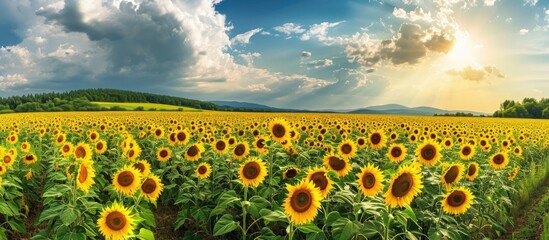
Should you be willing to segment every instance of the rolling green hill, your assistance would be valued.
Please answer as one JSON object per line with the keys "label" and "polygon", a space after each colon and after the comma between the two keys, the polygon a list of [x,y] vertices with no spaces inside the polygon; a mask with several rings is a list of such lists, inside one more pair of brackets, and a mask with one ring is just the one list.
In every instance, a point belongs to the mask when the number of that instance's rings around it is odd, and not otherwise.
{"label": "rolling green hill", "polygon": [[172,111],[176,110],[183,111],[202,111],[204,110],[189,107],[185,107],[165,104],[151,103],[129,102],[91,102],[91,103],[99,106],[108,108],[117,107],[123,108],[127,110],[134,110],[139,107],[140,107],[144,108],[141,110],[168,110]]}

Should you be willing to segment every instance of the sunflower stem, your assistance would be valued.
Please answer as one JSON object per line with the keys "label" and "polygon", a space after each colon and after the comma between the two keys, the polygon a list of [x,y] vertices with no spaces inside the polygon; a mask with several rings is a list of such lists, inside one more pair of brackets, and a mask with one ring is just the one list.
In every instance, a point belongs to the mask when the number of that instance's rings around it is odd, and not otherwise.
{"label": "sunflower stem", "polygon": [[[242,235],[242,239],[245,240],[246,240],[247,229],[246,224],[247,212],[246,207],[243,203],[242,210],[243,208],[243,218]],[[247,200],[248,187],[245,187],[244,190],[244,201],[245,203],[248,199]]]}
{"label": "sunflower stem", "polygon": [[295,232],[293,228],[294,228],[294,226],[292,221],[290,221],[289,232],[289,240],[293,240],[294,234]]}

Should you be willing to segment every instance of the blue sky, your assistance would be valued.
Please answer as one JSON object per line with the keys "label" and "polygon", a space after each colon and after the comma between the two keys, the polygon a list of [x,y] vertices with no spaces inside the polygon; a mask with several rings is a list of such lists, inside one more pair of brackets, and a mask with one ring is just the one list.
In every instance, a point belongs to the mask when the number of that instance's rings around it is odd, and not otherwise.
{"label": "blue sky", "polygon": [[0,2],[0,96],[95,87],[107,87],[151,92],[207,100],[226,100],[247,101],[278,107],[318,109],[348,109],[382,104],[397,103],[409,106],[427,105],[447,109],[493,112],[504,99],[520,100],[525,97],[549,98],[549,1],[535,0],[454,0],[330,1],[326,0],[292,1],[239,1],[173,0],[151,1],[132,0],[92,1],[57,0],[29,1],[6,0]]}

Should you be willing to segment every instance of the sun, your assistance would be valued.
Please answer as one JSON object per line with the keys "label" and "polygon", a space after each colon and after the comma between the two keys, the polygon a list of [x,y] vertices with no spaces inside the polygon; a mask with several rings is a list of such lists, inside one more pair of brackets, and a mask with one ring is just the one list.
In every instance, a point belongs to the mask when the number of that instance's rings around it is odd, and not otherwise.
{"label": "sun", "polygon": [[447,55],[444,56],[443,61],[448,66],[452,68],[459,69],[463,68],[467,66],[477,66],[477,55],[479,51],[483,46],[474,42],[470,34],[466,31],[460,31],[458,30],[455,34],[455,40],[454,45]]}

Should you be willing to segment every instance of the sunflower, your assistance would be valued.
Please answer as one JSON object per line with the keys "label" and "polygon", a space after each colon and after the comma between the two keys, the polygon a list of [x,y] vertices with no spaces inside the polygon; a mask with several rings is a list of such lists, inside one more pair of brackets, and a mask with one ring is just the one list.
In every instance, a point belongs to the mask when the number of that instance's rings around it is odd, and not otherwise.
{"label": "sunflower", "polygon": [[400,166],[397,172],[392,178],[389,188],[385,194],[385,204],[394,208],[395,207],[400,206],[401,207],[409,205],[413,200],[421,191],[423,187],[421,170],[419,165],[415,164],[411,164],[413,165]]}
{"label": "sunflower", "polygon": [[453,140],[451,138],[447,138],[443,140],[443,147],[446,149],[451,149],[453,146]]}
{"label": "sunflower", "polygon": [[189,161],[196,161],[201,158],[201,154],[204,150],[204,149],[203,145],[199,143],[195,143],[188,147],[185,152],[185,158]]}
{"label": "sunflower", "polygon": [[270,122],[269,125],[269,129],[271,133],[272,139],[279,142],[290,139],[290,128],[289,123],[285,120],[280,118],[276,118]]}
{"label": "sunflower", "polygon": [[326,197],[330,191],[332,187],[332,180],[327,176],[328,170],[322,167],[322,168],[315,167],[315,168],[309,170],[307,175],[306,177],[306,181],[309,182],[310,181],[314,183],[314,187],[319,189],[321,193],[322,198]]}
{"label": "sunflower", "polygon": [[104,208],[101,212],[100,217],[97,221],[97,225],[101,234],[107,239],[117,240],[128,239],[132,235],[136,224],[133,215],[131,215],[131,211],[123,206],[123,205],[116,202],[109,207]]}
{"label": "sunflower", "polygon": [[94,142],[98,140],[99,139],[99,135],[96,131],[92,131],[88,134],[88,138],[89,138],[91,142]]}
{"label": "sunflower", "polygon": [[24,155],[22,159],[23,161],[26,165],[30,165],[36,163],[37,159],[37,156],[33,154],[26,154],[28,155]]}
{"label": "sunflower", "polygon": [[464,170],[464,166],[461,164],[457,163],[449,166],[449,168],[442,174],[441,179],[442,184],[448,189],[451,188],[452,184],[459,182],[462,176]]}
{"label": "sunflower", "polygon": [[500,152],[493,154],[490,158],[490,165],[496,169],[500,169],[504,168],[508,165],[509,161],[509,158],[507,152]]}
{"label": "sunflower", "polygon": [[153,174],[151,174],[146,177],[141,185],[141,191],[147,201],[152,202],[156,202],[156,201],[160,195],[163,190],[164,185],[161,182],[160,178]]}
{"label": "sunflower", "polygon": [[389,136],[389,138],[391,142],[396,142],[394,141],[398,140],[399,134],[396,132],[392,132]]}
{"label": "sunflower", "polygon": [[431,140],[427,140],[416,149],[416,156],[421,164],[422,164],[428,167],[434,166],[442,157],[442,155],[440,152],[440,146],[435,142]]}
{"label": "sunflower", "polygon": [[518,157],[522,158],[523,157],[522,154],[522,149],[521,147],[517,145],[513,150],[513,154]]}
{"label": "sunflower", "polygon": [[81,142],[75,146],[73,154],[77,160],[80,160],[84,162],[89,161],[92,159],[92,152],[91,148],[88,144]]}
{"label": "sunflower", "polygon": [[76,184],[78,188],[82,190],[83,192],[87,193],[92,185],[95,183],[93,179],[95,176],[95,171],[91,165],[93,164],[90,162],[84,162],[79,165],[79,166]]}
{"label": "sunflower", "polygon": [[7,167],[2,163],[0,163],[0,176],[4,175],[7,171]]}
{"label": "sunflower", "polygon": [[189,133],[184,129],[177,131],[175,137],[177,146],[178,145],[185,145],[189,140]]}
{"label": "sunflower", "polygon": [[467,172],[465,176],[469,181],[473,181],[479,174],[479,164],[475,162],[471,162],[467,168]]}
{"label": "sunflower", "polygon": [[511,182],[518,174],[521,168],[519,167],[521,166],[515,166],[513,170],[508,177],[508,178]]}
{"label": "sunflower", "polygon": [[291,166],[285,170],[283,174],[283,179],[289,179],[293,178],[298,175],[301,171],[299,168],[292,166]]}
{"label": "sunflower", "polygon": [[1,155],[2,157],[2,162],[5,166],[9,168],[9,167],[13,166],[14,162],[14,158],[9,154],[7,153],[5,153]]}
{"label": "sunflower", "polygon": [[267,175],[267,171],[265,162],[260,159],[256,158],[250,158],[244,163],[240,166],[239,171],[239,177],[242,182],[244,186],[250,186],[257,187],[261,183],[262,183]]}
{"label": "sunflower", "polygon": [[264,155],[269,153],[266,143],[269,139],[268,136],[260,136],[254,141],[253,145],[254,147],[258,153]]}
{"label": "sunflower", "polygon": [[196,169],[195,168],[195,173],[197,174],[199,178],[204,179],[209,177],[211,173],[211,165],[207,163],[200,163]]}
{"label": "sunflower", "polygon": [[141,173],[141,176],[148,176],[151,172],[151,164],[144,160],[139,160],[136,162],[132,164],[134,165],[131,165]]}
{"label": "sunflower", "polygon": [[247,142],[240,142],[238,143],[237,143],[233,150],[233,158],[238,159],[236,160],[241,160],[245,158],[249,155],[250,151],[250,150],[249,146]]}
{"label": "sunflower", "polygon": [[354,142],[353,140],[347,139],[339,144],[337,149],[341,157],[345,159],[350,159],[355,155],[357,151],[357,147]]}
{"label": "sunflower", "polygon": [[350,172],[351,168],[351,164],[345,159],[339,156],[339,155],[330,154],[325,156],[323,160],[324,164],[325,165],[331,170],[335,171],[339,177],[344,177]]}
{"label": "sunflower", "polygon": [[173,132],[169,134],[167,138],[168,140],[169,145],[173,146],[177,144],[177,140],[176,138],[177,132]]}
{"label": "sunflower", "polygon": [[107,144],[105,140],[100,140],[95,143],[95,152],[100,155],[102,155],[107,149]]}
{"label": "sunflower", "polygon": [[228,144],[224,139],[220,139],[216,141],[215,140],[214,148],[215,152],[221,155],[225,154],[228,150]]}
{"label": "sunflower", "polygon": [[162,162],[164,162],[168,161],[171,157],[172,152],[170,148],[166,147],[162,147],[157,150],[157,154],[156,155],[158,160]]}
{"label": "sunflower", "polygon": [[74,153],[74,148],[73,144],[69,142],[65,142],[61,148],[60,149],[61,155],[66,158],[70,156]]}
{"label": "sunflower", "polygon": [[142,151],[141,147],[136,143],[133,146],[128,149],[125,153],[125,157],[130,161],[135,161],[141,155]]}
{"label": "sunflower", "polygon": [[130,166],[126,166],[116,172],[112,181],[113,184],[116,191],[124,194],[130,196],[132,195],[138,190],[141,183],[141,175],[138,170]]}
{"label": "sunflower", "polygon": [[372,149],[380,149],[384,147],[386,143],[387,140],[383,130],[377,130],[373,132],[372,132],[369,137],[369,142]]}
{"label": "sunflower", "polygon": [[376,166],[370,163],[366,167],[361,168],[361,172],[356,174],[358,178],[357,181],[359,185],[361,190],[365,197],[370,196],[374,196],[384,188],[384,176],[380,169]]}
{"label": "sunflower", "polygon": [[391,162],[399,163],[399,162],[403,161],[407,154],[407,148],[402,144],[391,144],[388,151],[387,156]]}
{"label": "sunflower", "polygon": [[318,209],[320,206],[320,202],[322,198],[320,191],[316,188],[312,182],[306,181],[302,181],[294,186],[287,184],[286,187],[288,194],[284,201],[284,205],[285,213],[289,218],[292,223],[299,225],[308,223],[312,222],[318,213]]}
{"label": "sunflower", "polygon": [[31,147],[30,143],[26,142],[23,142],[21,145],[21,151],[24,153],[28,153],[30,151]]}
{"label": "sunflower", "polygon": [[66,140],[66,134],[61,133],[57,135],[55,142],[55,144],[59,146],[63,144]]}
{"label": "sunflower", "polygon": [[451,214],[462,214],[466,212],[471,206],[473,202],[474,197],[470,190],[464,187],[460,187],[453,190],[447,193],[443,197],[442,204],[444,212]]}
{"label": "sunflower", "polygon": [[474,156],[475,152],[475,147],[472,145],[468,144],[464,144],[461,148],[461,149],[459,154],[461,159],[465,160],[469,160]]}
{"label": "sunflower", "polygon": [[157,127],[154,132],[154,137],[159,140],[163,138],[162,137],[164,136],[164,131],[163,127]]}
{"label": "sunflower", "polygon": [[366,146],[367,142],[366,138],[362,137],[359,137],[356,141],[356,143],[359,148],[363,148],[367,146],[367,144]]}

